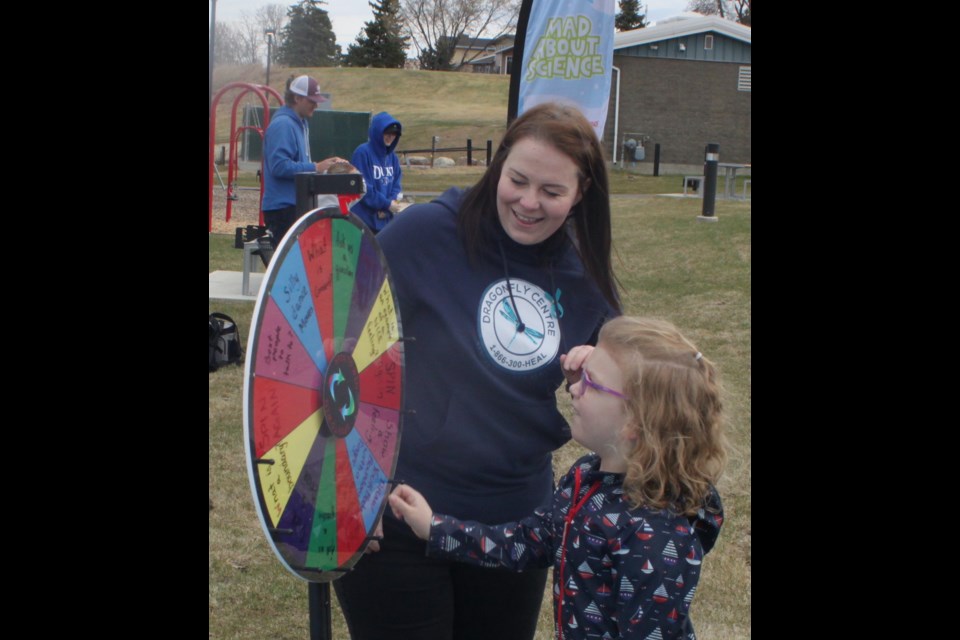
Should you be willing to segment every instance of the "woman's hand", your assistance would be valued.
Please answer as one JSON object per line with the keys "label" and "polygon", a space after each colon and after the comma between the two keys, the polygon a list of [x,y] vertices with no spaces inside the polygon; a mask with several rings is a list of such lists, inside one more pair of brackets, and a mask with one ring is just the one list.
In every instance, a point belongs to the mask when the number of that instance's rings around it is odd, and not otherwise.
{"label": "woman's hand", "polygon": [[432,516],[432,510],[422,494],[407,485],[399,485],[388,498],[393,513],[399,519],[406,522],[419,538],[425,540],[429,539],[430,524]]}
{"label": "woman's hand", "polygon": [[591,354],[595,347],[591,345],[581,345],[571,349],[567,354],[562,354],[560,357],[561,368],[567,383],[568,387],[580,380],[582,367],[588,356]]}

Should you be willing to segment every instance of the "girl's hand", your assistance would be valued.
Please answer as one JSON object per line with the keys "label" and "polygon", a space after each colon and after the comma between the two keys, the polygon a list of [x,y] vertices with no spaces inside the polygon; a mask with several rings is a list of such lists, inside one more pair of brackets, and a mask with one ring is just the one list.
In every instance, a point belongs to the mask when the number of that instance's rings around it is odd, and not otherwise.
{"label": "girl's hand", "polygon": [[399,485],[388,498],[390,506],[395,516],[399,519],[406,522],[419,538],[425,540],[429,539],[430,524],[432,516],[432,509],[422,494],[407,485]]}
{"label": "girl's hand", "polygon": [[579,381],[581,376],[581,370],[586,359],[591,354],[595,347],[591,345],[581,345],[571,349],[567,354],[561,354],[560,359],[561,367],[568,386],[573,384]]}

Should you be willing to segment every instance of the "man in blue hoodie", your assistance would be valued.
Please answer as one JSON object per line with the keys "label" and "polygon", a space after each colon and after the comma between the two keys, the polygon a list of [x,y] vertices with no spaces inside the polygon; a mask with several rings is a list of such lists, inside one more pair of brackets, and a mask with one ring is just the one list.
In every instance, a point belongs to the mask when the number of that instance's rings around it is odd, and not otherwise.
{"label": "man in blue hoodie", "polygon": [[[285,104],[273,114],[265,133],[263,174],[264,180],[262,207],[265,224],[271,233],[274,249],[297,219],[295,174],[303,172],[325,172],[333,164],[348,161],[338,157],[333,157],[314,163],[310,157],[309,134],[309,121],[317,105],[326,101],[316,80],[305,75],[289,80],[284,96]],[[332,196],[333,206],[337,206],[336,198]]]}
{"label": "man in blue hoodie", "polygon": [[400,209],[397,199],[401,193],[401,165],[394,151],[401,135],[401,123],[386,112],[380,112],[371,119],[368,135],[369,141],[358,146],[352,155],[351,162],[363,175],[366,188],[366,192],[362,199],[351,207],[351,211],[359,217],[375,234],[385,227]]}

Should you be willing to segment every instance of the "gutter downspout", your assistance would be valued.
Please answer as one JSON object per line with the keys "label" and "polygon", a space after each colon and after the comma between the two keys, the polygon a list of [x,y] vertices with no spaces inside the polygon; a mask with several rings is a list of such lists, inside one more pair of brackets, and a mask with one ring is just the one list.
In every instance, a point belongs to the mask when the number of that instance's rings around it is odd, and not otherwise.
{"label": "gutter downspout", "polygon": [[620,98],[620,79],[621,73],[618,67],[611,65],[611,68],[617,73],[616,82],[615,107],[614,119],[613,142],[613,164],[617,165],[617,155],[618,145],[617,141],[618,135],[619,106]]}

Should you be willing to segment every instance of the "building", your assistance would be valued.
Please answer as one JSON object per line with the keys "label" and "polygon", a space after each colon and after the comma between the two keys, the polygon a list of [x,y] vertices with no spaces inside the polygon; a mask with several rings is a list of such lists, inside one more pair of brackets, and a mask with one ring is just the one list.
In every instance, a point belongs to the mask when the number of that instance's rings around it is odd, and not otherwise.
{"label": "building", "polygon": [[[652,173],[655,145],[660,144],[660,173],[674,173],[702,170],[706,144],[718,143],[720,162],[751,163],[751,28],[714,16],[686,13],[648,27],[615,34],[611,96],[603,141],[618,166],[631,166],[642,173]],[[625,144],[634,139],[636,146]]]}
{"label": "building", "polygon": [[512,52],[515,34],[505,34],[493,39],[462,36],[456,42],[450,64],[452,68],[468,72],[480,72],[506,74],[510,73],[507,69],[512,66]]}

